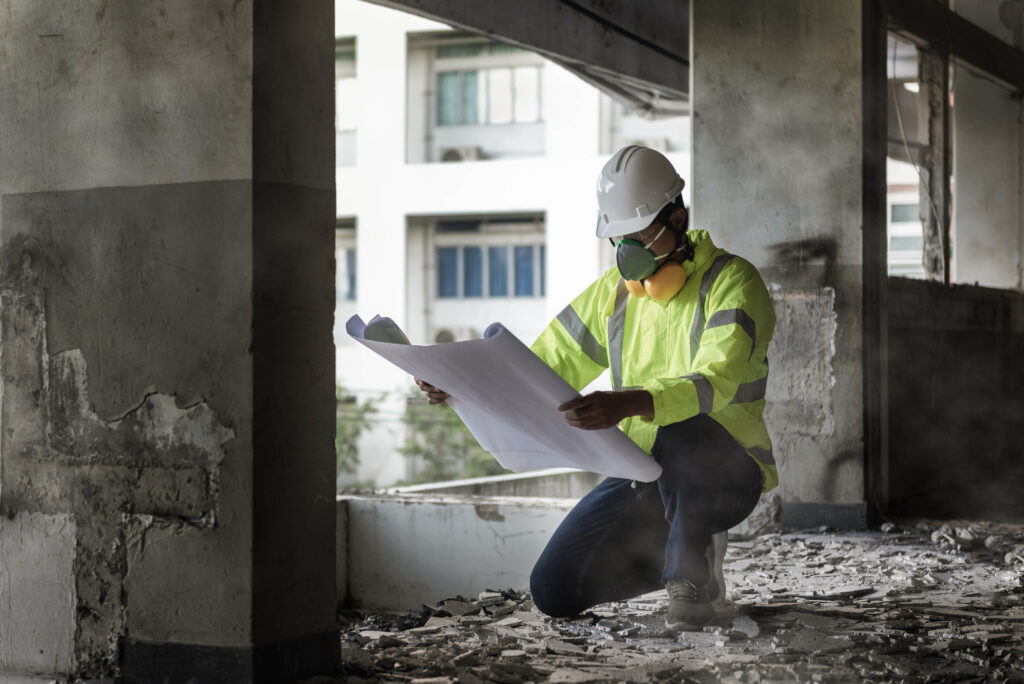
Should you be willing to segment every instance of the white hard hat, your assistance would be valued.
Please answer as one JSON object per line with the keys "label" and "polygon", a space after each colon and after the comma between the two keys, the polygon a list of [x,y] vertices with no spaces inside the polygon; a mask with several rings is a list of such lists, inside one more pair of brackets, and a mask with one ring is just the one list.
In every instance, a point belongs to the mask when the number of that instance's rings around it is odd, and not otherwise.
{"label": "white hard hat", "polygon": [[599,210],[596,233],[599,238],[614,237],[636,232],[645,228],[653,222],[662,208],[677,197],[684,187],[684,182],[665,155],[649,148],[634,145],[622,148],[611,157],[602,170],[597,185],[597,198]]}

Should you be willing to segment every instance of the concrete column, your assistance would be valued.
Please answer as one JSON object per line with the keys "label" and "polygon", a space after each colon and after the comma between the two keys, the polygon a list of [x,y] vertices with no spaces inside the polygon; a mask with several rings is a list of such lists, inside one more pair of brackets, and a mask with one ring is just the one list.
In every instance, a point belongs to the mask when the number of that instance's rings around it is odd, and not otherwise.
{"label": "concrete column", "polygon": [[856,523],[864,518],[864,404],[862,390],[862,182],[861,3],[851,0],[823,3],[808,0],[693,0],[691,83],[693,113],[693,226],[707,229],[717,244],[757,265],[775,298],[778,323],[769,359],[768,418],[780,471],[783,516],[797,523]]}
{"label": "concrete column", "polygon": [[11,0],[0,17],[4,95],[0,103],[0,294],[0,563],[6,579],[0,586],[0,669],[63,676],[122,676],[124,681],[281,681],[328,671],[336,665],[333,486],[331,313],[333,306],[333,46],[331,8],[318,3],[211,0],[184,3],[126,3]]}

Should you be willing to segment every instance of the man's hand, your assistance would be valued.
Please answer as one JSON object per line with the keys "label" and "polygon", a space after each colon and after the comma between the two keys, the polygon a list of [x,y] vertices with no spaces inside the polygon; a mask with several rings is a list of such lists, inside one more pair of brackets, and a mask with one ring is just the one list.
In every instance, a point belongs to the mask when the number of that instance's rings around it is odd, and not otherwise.
{"label": "man's hand", "polygon": [[428,401],[431,405],[443,403],[451,396],[442,390],[419,379],[414,377],[414,380],[422,391],[427,394]]}
{"label": "man's hand", "polygon": [[559,405],[558,410],[564,412],[566,421],[574,427],[586,430],[599,430],[615,426],[624,418],[635,415],[654,415],[653,399],[646,390],[630,390],[617,392],[598,391]]}

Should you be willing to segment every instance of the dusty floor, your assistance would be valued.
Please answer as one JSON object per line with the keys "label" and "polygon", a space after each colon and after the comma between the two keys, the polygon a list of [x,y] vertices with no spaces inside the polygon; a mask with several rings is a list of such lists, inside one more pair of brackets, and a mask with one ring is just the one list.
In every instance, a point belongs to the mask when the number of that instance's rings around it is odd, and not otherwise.
{"label": "dusty floor", "polygon": [[665,593],[659,592],[625,602],[600,605],[575,620],[551,619],[536,612],[524,590],[486,592],[477,597],[448,599],[406,615],[346,613],[342,616],[343,677],[326,681],[499,682],[682,681],[821,681],[1024,681],[1024,527],[977,523],[942,526],[920,523],[871,533],[831,533],[824,531],[772,534],[730,542],[725,569],[730,603],[713,624],[698,632],[674,632],[664,628]]}

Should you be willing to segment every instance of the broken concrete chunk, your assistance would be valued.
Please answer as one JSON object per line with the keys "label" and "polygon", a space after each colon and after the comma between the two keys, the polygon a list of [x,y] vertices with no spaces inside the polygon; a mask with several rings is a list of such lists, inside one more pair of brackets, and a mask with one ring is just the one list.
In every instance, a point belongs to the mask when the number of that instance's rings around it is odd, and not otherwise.
{"label": "broken concrete chunk", "polygon": [[480,607],[468,602],[455,599],[449,599],[442,602],[440,608],[454,616],[459,616],[477,613]]}
{"label": "broken concrete chunk", "polygon": [[505,600],[502,594],[498,592],[488,591],[483,591],[479,593],[477,603],[479,606],[483,606],[501,603],[504,603]]}
{"label": "broken concrete chunk", "polygon": [[548,652],[560,655],[577,655],[585,652],[580,647],[563,640],[554,638],[548,638],[543,641],[545,647]]}

